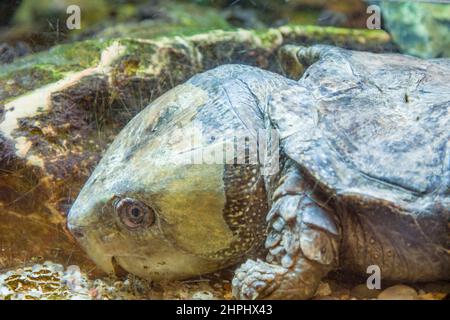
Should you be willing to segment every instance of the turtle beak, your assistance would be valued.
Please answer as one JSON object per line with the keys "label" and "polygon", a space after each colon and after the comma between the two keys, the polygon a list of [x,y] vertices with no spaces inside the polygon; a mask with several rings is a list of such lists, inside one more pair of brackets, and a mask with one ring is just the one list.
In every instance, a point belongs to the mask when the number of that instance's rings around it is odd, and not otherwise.
{"label": "turtle beak", "polygon": [[86,229],[85,227],[76,225],[72,223],[68,222],[68,228],[71,234],[79,241],[84,237],[86,233]]}
{"label": "turtle beak", "polygon": [[114,274],[114,269],[112,261],[113,256],[106,252],[104,246],[98,238],[98,233],[96,229],[97,223],[95,214],[91,214],[86,206],[79,205],[77,200],[69,212],[67,224],[69,230],[79,244],[84,250],[90,258],[100,269],[109,274]]}
{"label": "turtle beak", "polygon": [[84,250],[92,261],[104,272],[110,274],[115,274],[115,270],[113,262],[114,257],[112,255],[106,254],[104,249],[101,243],[97,239],[90,231],[88,227],[75,225],[68,223],[68,227],[71,232],[76,239],[79,244]]}

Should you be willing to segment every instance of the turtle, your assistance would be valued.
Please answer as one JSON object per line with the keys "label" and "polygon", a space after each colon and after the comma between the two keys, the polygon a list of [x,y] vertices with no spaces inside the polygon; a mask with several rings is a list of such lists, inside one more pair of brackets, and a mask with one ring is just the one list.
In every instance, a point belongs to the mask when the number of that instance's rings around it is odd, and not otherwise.
{"label": "turtle", "polygon": [[131,120],[116,137],[80,192],[68,214],[68,228],[95,263],[106,272],[116,274],[121,270],[152,281],[191,278],[237,265],[232,282],[232,293],[236,299],[307,299],[313,296],[323,278],[333,271],[367,276],[367,269],[378,267],[382,281],[415,282],[450,279],[450,245],[449,228],[450,206],[450,59],[425,60],[395,53],[377,54],[322,45],[289,48],[305,71],[298,80],[248,65],[226,64],[198,74],[159,97]]}

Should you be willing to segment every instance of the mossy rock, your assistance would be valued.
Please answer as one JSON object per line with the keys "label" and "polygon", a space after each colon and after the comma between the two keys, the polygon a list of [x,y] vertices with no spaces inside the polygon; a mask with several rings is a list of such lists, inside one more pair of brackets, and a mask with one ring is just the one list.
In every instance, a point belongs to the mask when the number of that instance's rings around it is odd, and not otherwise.
{"label": "mossy rock", "polygon": [[383,1],[380,3],[376,3],[380,6],[385,28],[390,32],[394,40],[404,53],[424,58],[450,57],[450,5],[442,3],[399,2]]}
{"label": "mossy rock", "polygon": [[[79,0],[72,1],[64,0],[60,1],[50,0],[39,1],[23,0],[12,19],[12,26],[0,35],[0,41],[9,43],[26,42],[33,51],[40,51],[56,44],[95,38],[116,38],[121,37],[154,38],[160,36],[193,34],[215,29],[230,29],[229,25],[220,11],[214,8],[201,6],[194,3],[169,1],[156,1],[136,0],[131,3],[118,0],[107,1],[103,0],[99,1]],[[69,16],[67,9],[69,5],[77,5],[80,9],[80,29],[69,30],[65,23]]]}
{"label": "mossy rock", "polygon": [[29,91],[47,84],[55,82],[61,79],[67,74],[85,69],[97,64],[100,58],[102,50],[108,45],[109,41],[97,40],[86,40],[86,41],[56,46],[52,48],[48,51],[25,57],[16,63],[4,65],[0,68],[0,101],[4,102],[9,98],[24,94]]}

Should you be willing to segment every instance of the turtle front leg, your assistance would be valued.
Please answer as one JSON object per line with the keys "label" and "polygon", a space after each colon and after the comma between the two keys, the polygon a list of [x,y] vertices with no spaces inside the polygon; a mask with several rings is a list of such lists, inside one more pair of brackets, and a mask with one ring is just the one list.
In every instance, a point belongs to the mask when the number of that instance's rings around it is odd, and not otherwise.
{"label": "turtle front leg", "polygon": [[312,196],[313,192],[307,185],[296,167],[292,164],[281,180],[281,184],[273,195],[273,206],[267,217],[268,225],[268,234],[264,245],[269,252],[265,261],[259,260],[248,260],[237,269],[232,284],[233,295],[239,299],[255,299],[259,298],[280,299],[306,299],[313,296],[322,278],[338,265],[338,256],[340,237],[340,231],[333,214],[319,204]]}

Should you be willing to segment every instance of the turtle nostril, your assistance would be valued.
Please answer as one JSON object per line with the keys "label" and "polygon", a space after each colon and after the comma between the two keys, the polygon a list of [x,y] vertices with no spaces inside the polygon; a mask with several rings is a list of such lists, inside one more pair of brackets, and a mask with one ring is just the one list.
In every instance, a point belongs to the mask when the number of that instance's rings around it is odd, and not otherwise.
{"label": "turtle nostril", "polygon": [[79,238],[83,238],[85,234],[84,232],[84,228],[79,226],[75,226],[70,224],[68,224],[68,227],[70,231],[74,236],[74,237]]}

